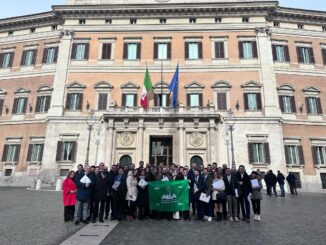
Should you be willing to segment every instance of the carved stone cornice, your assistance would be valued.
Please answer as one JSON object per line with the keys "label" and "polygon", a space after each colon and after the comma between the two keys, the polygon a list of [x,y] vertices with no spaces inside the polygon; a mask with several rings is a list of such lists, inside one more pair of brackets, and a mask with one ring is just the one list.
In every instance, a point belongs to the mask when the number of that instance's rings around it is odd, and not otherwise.
{"label": "carved stone cornice", "polygon": [[52,11],[48,12],[30,15],[21,16],[3,19],[0,19],[0,30],[3,31],[12,31],[16,30],[33,28],[38,27],[53,25],[57,25],[62,24],[62,19],[55,15],[56,14]]}

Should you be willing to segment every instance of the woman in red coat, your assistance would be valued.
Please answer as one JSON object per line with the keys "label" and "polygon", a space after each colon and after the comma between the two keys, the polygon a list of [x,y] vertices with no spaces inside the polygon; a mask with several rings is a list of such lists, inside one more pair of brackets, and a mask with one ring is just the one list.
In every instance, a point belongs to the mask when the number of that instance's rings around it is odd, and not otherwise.
{"label": "woman in red coat", "polygon": [[76,186],[74,180],[75,176],[75,172],[74,171],[70,171],[67,177],[63,182],[62,186],[63,192],[64,215],[64,220],[65,222],[72,221],[74,220],[74,216],[76,200]]}

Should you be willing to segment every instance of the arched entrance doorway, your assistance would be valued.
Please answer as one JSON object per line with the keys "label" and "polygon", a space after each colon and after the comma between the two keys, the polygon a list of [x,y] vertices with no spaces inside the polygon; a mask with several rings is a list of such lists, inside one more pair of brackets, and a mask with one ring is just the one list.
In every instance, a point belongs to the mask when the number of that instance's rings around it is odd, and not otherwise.
{"label": "arched entrance doorway", "polygon": [[195,163],[196,163],[198,167],[202,164],[203,164],[203,160],[200,156],[197,155],[193,156],[190,160],[190,164]]}
{"label": "arched entrance doorway", "polygon": [[128,155],[125,155],[121,156],[121,157],[119,161],[119,164],[122,166],[128,165],[129,166],[132,162],[132,158]]}

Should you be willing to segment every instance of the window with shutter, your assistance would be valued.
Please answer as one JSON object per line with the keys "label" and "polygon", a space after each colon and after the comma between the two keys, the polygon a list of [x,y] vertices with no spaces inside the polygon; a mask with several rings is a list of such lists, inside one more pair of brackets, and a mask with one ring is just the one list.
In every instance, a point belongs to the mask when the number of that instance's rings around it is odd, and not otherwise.
{"label": "window with shutter", "polygon": [[6,162],[8,158],[9,145],[7,144],[5,144],[3,149],[2,158],[2,162]]}
{"label": "window with shutter", "polygon": [[102,50],[102,59],[105,60],[110,60],[111,58],[111,54],[112,44],[110,43],[103,43]]}
{"label": "window with shutter", "polygon": [[248,154],[249,162],[250,164],[254,163],[254,158],[253,145],[252,143],[248,143]]}
{"label": "window with shutter", "polygon": [[215,58],[218,59],[224,59],[225,57],[224,46],[224,42],[215,42]]}
{"label": "window with shutter", "polygon": [[271,162],[270,156],[269,143],[264,143],[264,157],[265,163],[270,164]]}
{"label": "window with shutter", "polygon": [[99,93],[98,102],[98,110],[105,110],[107,109],[107,105],[108,95],[107,93]]}
{"label": "window with shutter", "polygon": [[218,110],[227,110],[227,97],[226,93],[217,93],[217,100]]}
{"label": "window with shutter", "polygon": [[297,145],[298,151],[299,163],[300,165],[304,165],[305,163],[305,161],[303,152],[303,148],[300,144],[298,147]]}
{"label": "window with shutter", "polygon": [[29,144],[27,156],[27,162],[31,162],[31,158],[34,144],[33,146],[33,144]]}
{"label": "window with shutter", "polygon": [[323,61],[323,64],[326,65],[326,49],[324,48],[322,49],[321,49]]}
{"label": "window with shutter", "polygon": [[63,143],[62,141],[58,141],[57,144],[56,159],[57,163],[58,162],[63,160]]}
{"label": "window with shutter", "polygon": [[3,111],[4,103],[4,99],[0,99],[0,117],[2,115]]}

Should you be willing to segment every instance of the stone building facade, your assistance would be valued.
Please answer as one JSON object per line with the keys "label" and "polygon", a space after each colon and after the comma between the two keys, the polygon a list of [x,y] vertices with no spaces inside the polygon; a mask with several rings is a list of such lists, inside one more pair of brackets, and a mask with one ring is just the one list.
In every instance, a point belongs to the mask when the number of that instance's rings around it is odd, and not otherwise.
{"label": "stone building facade", "polygon": [[[141,160],[157,164],[161,162],[188,165],[192,162],[208,164],[213,162],[230,164],[231,155],[226,125],[231,122],[235,123],[233,134],[235,161],[237,165],[244,164],[250,171],[258,168],[263,172],[270,170],[295,173],[303,191],[324,192],[326,187],[326,117],[324,113],[326,106],[326,69],[326,12],[281,8],[275,0],[109,0],[68,0],[66,5],[56,6],[49,12],[0,20],[0,152],[1,156],[0,175],[2,185],[28,185],[39,173],[50,171],[54,179],[86,161],[88,134],[86,118],[93,111],[97,119],[91,134],[89,163],[137,163]],[[155,95],[147,110],[140,107],[140,97],[147,66],[149,70]],[[172,107],[168,86],[174,73],[179,63],[179,87],[177,108]],[[236,120],[229,120],[228,110],[233,110]]]}

